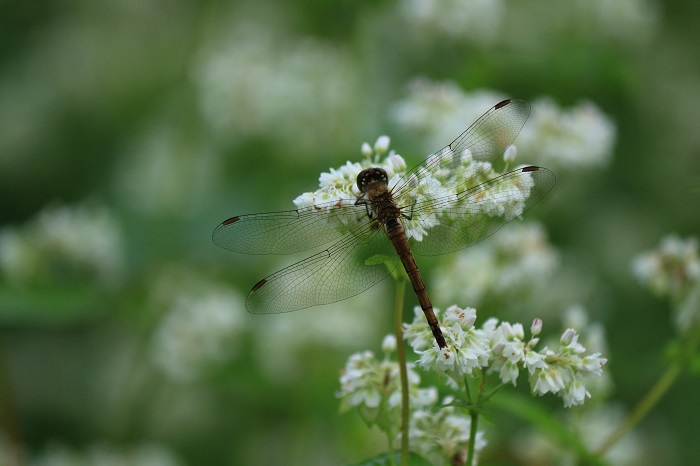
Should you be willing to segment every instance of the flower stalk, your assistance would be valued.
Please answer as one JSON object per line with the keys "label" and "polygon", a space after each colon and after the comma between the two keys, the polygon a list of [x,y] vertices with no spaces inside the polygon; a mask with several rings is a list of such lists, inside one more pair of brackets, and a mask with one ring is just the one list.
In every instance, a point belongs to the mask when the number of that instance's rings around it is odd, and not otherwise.
{"label": "flower stalk", "polygon": [[[397,354],[400,371],[401,395],[401,465],[406,466],[408,459],[409,439],[408,435],[409,417],[409,398],[406,353],[405,346],[403,342],[403,308],[406,283],[405,277],[401,274],[397,274],[396,283],[396,291],[394,311],[394,318],[397,347]],[[392,459],[393,464],[393,455],[391,455]]]}

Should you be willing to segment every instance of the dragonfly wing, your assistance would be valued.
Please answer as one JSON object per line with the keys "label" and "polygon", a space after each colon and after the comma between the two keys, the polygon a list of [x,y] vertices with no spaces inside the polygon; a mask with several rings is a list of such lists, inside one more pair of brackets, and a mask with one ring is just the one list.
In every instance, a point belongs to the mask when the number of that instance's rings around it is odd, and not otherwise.
{"label": "dragonfly wing", "polygon": [[403,221],[422,223],[427,234],[421,241],[411,240],[411,248],[414,253],[420,255],[439,255],[468,247],[490,236],[507,223],[520,216],[534,205],[552,189],[556,180],[554,175],[551,171],[541,167],[529,166],[509,172],[458,194],[415,204],[412,219]]}
{"label": "dragonfly wing", "polygon": [[331,303],[348,298],[360,293],[382,280],[393,270],[392,261],[384,261],[388,257],[396,257],[396,253],[391,243],[385,234],[373,224],[366,227],[366,231],[349,235],[322,251],[266,277],[255,285],[247,297],[246,306],[250,313],[283,313],[318,305]]}
{"label": "dragonfly wing", "polygon": [[[406,173],[391,190],[398,197],[405,195],[404,190],[413,190],[414,178],[422,179],[426,176],[439,170],[447,173],[459,170],[472,161],[494,163],[497,158],[502,156],[508,146],[512,144],[524,125],[530,113],[530,104],[524,100],[510,99],[498,103],[484,114],[446,147],[428,156],[426,160]],[[472,180],[489,168],[478,167],[471,175]]]}
{"label": "dragonfly wing", "polygon": [[219,224],[213,232],[212,239],[215,244],[223,248],[246,254],[289,254],[306,250],[326,244],[341,237],[348,232],[363,228],[369,221],[365,207],[355,205],[356,199],[340,199],[340,200],[323,203],[288,211],[262,213],[232,217]]}

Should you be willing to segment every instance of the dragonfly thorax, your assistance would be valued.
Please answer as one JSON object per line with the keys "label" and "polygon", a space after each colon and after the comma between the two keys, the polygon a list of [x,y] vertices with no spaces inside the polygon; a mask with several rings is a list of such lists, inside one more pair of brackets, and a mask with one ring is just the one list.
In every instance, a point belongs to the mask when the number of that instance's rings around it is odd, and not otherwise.
{"label": "dragonfly thorax", "polygon": [[357,180],[357,188],[363,193],[367,193],[372,183],[378,183],[386,187],[388,183],[388,176],[385,169],[374,167],[362,170],[358,175]]}

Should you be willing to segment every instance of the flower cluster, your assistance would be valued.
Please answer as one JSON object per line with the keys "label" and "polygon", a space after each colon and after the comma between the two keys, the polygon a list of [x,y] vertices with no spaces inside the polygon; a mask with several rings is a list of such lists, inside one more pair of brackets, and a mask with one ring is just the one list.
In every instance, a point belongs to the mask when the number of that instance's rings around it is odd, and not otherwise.
{"label": "flower cluster", "polygon": [[[550,99],[540,99],[532,102],[532,110],[528,122],[523,128],[517,140],[518,152],[523,153],[527,159],[552,169],[574,169],[605,166],[611,157],[616,134],[616,126],[593,104],[588,102],[580,104],[571,109],[561,109]],[[401,126],[412,133],[417,133],[428,145],[427,149],[439,147],[464,130],[464,125],[478,118],[478,109],[484,109],[508,97],[499,92],[484,90],[466,93],[452,83],[440,83],[421,79],[413,82],[409,87],[407,97],[393,105],[391,116]]]}
{"label": "flower cluster", "polygon": [[[467,447],[470,435],[471,419],[467,416],[459,413],[454,407],[446,406],[439,409],[428,410],[424,409],[416,410],[411,417],[409,427],[410,444],[412,449],[434,464],[445,464],[446,460],[451,464],[465,464],[467,459]],[[485,448],[487,443],[482,431],[477,431],[475,442],[476,457],[473,464],[477,464],[478,453]],[[449,397],[446,401],[450,401]]]}
{"label": "flower cluster", "polygon": [[120,448],[110,445],[99,443],[90,445],[81,452],[64,445],[54,443],[33,458],[31,464],[35,466],[73,466],[112,465],[155,466],[180,466],[185,464],[173,451],[164,446],[156,444],[142,444],[127,448]]}
{"label": "flower cluster", "polygon": [[37,217],[21,228],[7,227],[0,230],[0,275],[5,277],[9,282],[22,283],[48,281],[64,282],[71,280],[87,280],[108,286],[116,284],[123,278],[124,268],[124,254],[123,239],[120,227],[116,219],[108,209],[93,203],[86,203],[74,206],[50,206],[41,211]]}
{"label": "flower cluster", "polygon": [[444,36],[457,39],[462,38],[479,43],[488,43],[498,38],[498,31],[501,29],[506,10],[502,0],[408,0],[399,4],[402,13],[413,29],[421,30],[422,34],[413,34],[418,37],[430,37],[432,32],[439,36]]}
{"label": "flower cluster", "polygon": [[208,368],[221,363],[234,355],[240,341],[239,335],[245,330],[244,312],[241,308],[242,298],[227,288],[208,283],[202,279],[185,273],[181,275],[166,272],[155,287],[154,298],[156,306],[164,308],[166,312],[156,327],[151,341],[150,354],[153,363],[166,374],[176,380],[187,381],[194,379]]}
{"label": "flower cluster", "polygon": [[464,384],[465,376],[474,375],[482,371],[488,374],[497,373],[502,383],[510,383],[515,385],[521,369],[527,370],[532,393],[540,396],[550,392],[561,396],[566,407],[583,404],[590,395],[583,383],[588,376],[600,376],[607,359],[601,357],[600,353],[585,355],[586,349],[578,342],[579,336],[575,330],[567,329],[561,336],[559,349],[555,351],[546,347],[538,351],[534,348],[539,342],[538,336],[542,327],[542,321],[536,318],[530,329],[532,337],[526,341],[522,324],[501,322],[494,318],[488,319],[481,328],[475,327],[476,311],[471,308],[462,309],[456,306],[450,306],[441,318],[441,326],[448,348],[439,348],[433,341],[420,309],[416,308],[414,322],[405,325],[405,338],[420,357],[418,364],[425,369],[448,375],[459,387]]}
{"label": "flower cluster", "polygon": [[[456,154],[448,147],[429,156],[423,165],[407,173],[407,166],[402,156],[389,149],[390,139],[386,136],[380,136],[373,148],[367,143],[362,144],[363,161],[359,163],[348,163],[319,176],[319,190],[303,193],[293,201],[300,208],[328,209],[330,215],[326,217],[338,229],[350,228],[367,220],[365,208],[357,208],[354,203],[361,195],[356,184],[357,175],[364,169],[378,166],[386,171],[394,202],[407,211],[413,206],[419,206],[419,211],[403,221],[407,237],[420,242],[430,233],[430,229],[444,222],[480,222],[479,215],[457,216],[452,212],[467,211],[475,215],[477,210],[489,217],[504,217],[508,221],[522,214],[534,184],[532,177],[528,174],[501,181],[495,181],[486,188],[472,196],[457,196],[462,192],[494,177],[495,173],[490,163],[475,161],[468,147]],[[462,229],[467,229],[469,225],[462,225]]]}
{"label": "flower cluster", "polygon": [[[399,437],[401,395],[398,363],[389,358],[396,349],[396,338],[392,335],[387,335],[382,345],[385,355],[384,360],[378,360],[372,352],[368,351],[351,355],[340,377],[341,388],[337,395],[341,401],[341,413],[356,409],[368,425],[376,425],[387,434],[392,442]],[[466,451],[469,440],[471,422],[468,416],[462,415],[452,407],[437,408],[438,395],[435,387],[419,388],[420,377],[409,364],[408,371],[409,394],[410,402],[409,436],[412,449],[435,464],[443,464],[445,458],[466,460]],[[486,442],[483,438],[483,432],[478,431],[476,439],[475,449],[477,453],[485,447]]]}
{"label": "flower cluster", "polygon": [[[340,378],[341,388],[337,395],[341,401],[341,412],[346,412],[352,409],[357,409],[365,422],[369,425],[376,425],[390,436],[397,435],[400,424],[401,401],[400,372],[398,363],[389,359],[389,355],[396,349],[396,341],[394,335],[390,335],[385,338],[383,345],[385,357],[382,361],[378,360],[372,352],[368,351],[352,355],[347,362]],[[419,388],[420,377],[412,368],[408,367],[409,398],[411,407],[415,409],[426,408],[434,405],[437,400],[437,390],[430,388],[425,389]]]}
{"label": "flower cluster", "polygon": [[[489,299],[499,298],[503,301],[512,296],[517,296],[520,302],[524,297],[536,295],[542,287],[548,284],[558,265],[559,259],[557,252],[551,245],[542,226],[535,223],[515,223],[492,237],[489,241],[485,241],[458,253],[454,260],[444,261],[435,269],[436,294],[448,301],[457,302],[468,299],[475,304],[482,303]],[[471,277],[467,281],[462,277]]]}
{"label": "flower cluster", "polygon": [[[270,16],[265,16],[263,24],[246,13],[244,21],[233,19],[227,22],[227,27],[217,32],[207,46],[200,51],[198,63],[192,69],[192,77],[199,94],[199,102],[204,120],[217,138],[229,143],[240,137],[261,137],[282,144],[294,142],[294,146],[307,154],[322,156],[330,143],[337,143],[349,134],[347,123],[355,121],[352,117],[359,101],[352,97],[358,95],[359,83],[351,54],[342,48],[310,37],[299,37],[287,31],[284,24],[270,25]],[[337,121],[345,121],[345,125],[338,125]]]}
{"label": "flower cluster", "polygon": [[669,296],[677,308],[676,323],[680,329],[687,330],[700,322],[700,256],[698,252],[698,240],[694,238],[682,239],[674,235],[663,238],[658,249],[640,255],[633,262],[633,273],[644,286],[659,296]]}

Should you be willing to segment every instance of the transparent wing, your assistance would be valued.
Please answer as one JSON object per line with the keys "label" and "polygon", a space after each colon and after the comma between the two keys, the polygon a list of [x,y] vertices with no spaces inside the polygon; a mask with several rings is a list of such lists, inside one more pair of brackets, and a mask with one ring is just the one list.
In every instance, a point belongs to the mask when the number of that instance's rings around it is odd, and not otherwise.
{"label": "transparent wing", "polygon": [[530,166],[509,172],[458,194],[425,201],[414,205],[412,219],[403,222],[420,222],[426,225],[432,225],[437,220],[438,224],[426,228],[427,234],[422,241],[411,240],[410,245],[413,252],[419,255],[440,255],[470,246],[490,236],[507,223],[523,214],[547,194],[555,186],[556,179],[553,173],[545,168]]}
{"label": "transparent wing", "polygon": [[395,250],[384,232],[378,229],[375,224],[371,224],[359,234],[348,235],[328,248],[267,277],[256,284],[247,297],[246,306],[251,313],[282,313],[343,300],[362,292],[388,276],[395,266],[387,266],[383,258],[396,256]]}
{"label": "transparent wing", "polygon": [[306,250],[326,244],[341,237],[348,232],[362,232],[364,226],[371,222],[367,215],[365,205],[355,206],[356,199],[342,199],[294,210],[246,215],[231,217],[223,222],[213,231],[212,239],[215,244],[223,248],[246,254],[289,254]]}
{"label": "transparent wing", "polygon": [[[428,156],[426,160],[409,171],[400,179],[392,189],[394,197],[405,195],[404,190],[413,189],[414,184],[411,180],[416,178],[421,179],[428,173],[432,173],[438,169],[449,172],[454,172],[464,165],[468,160],[493,163],[497,158],[502,156],[508,146],[513,143],[528,118],[530,111],[530,106],[525,100],[510,99],[498,103],[484,114],[451,143],[442,149]],[[474,172],[471,179],[475,178],[487,168],[482,168]]]}

